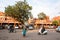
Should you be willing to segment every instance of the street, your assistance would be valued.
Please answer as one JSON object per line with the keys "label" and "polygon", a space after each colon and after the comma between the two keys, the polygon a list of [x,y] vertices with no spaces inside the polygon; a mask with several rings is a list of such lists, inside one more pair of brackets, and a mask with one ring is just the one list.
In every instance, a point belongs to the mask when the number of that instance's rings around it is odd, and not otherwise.
{"label": "street", "polygon": [[10,32],[6,29],[2,30],[0,30],[0,40],[60,40],[60,33],[59,33],[54,30],[49,30],[51,29],[47,30],[48,32],[48,34],[46,35],[38,35],[38,30],[28,30],[27,33],[26,37],[23,37],[22,34],[22,30],[18,29],[16,31],[18,32],[14,33],[8,33]]}

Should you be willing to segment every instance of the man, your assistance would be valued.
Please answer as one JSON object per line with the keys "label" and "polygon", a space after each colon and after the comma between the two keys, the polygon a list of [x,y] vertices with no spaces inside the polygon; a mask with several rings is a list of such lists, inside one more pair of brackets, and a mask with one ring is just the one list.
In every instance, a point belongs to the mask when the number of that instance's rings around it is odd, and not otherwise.
{"label": "man", "polygon": [[10,32],[14,32],[14,28],[13,25],[10,25],[10,29],[9,27]]}
{"label": "man", "polygon": [[39,30],[39,34],[38,32],[39,36],[41,34],[46,35],[47,34],[47,30],[46,32],[45,28],[43,24]]}

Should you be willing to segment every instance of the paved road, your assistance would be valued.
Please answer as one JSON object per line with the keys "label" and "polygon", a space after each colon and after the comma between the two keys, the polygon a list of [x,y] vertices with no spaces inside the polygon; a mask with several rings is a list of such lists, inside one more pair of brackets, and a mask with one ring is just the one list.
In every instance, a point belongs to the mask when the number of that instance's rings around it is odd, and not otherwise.
{"label": "paved road", "polygon": [[8,30],[4,29],[5,30],[0,30],[0,40],[60,40],[60,33],[58,33],[53,30],[48,30],[48,34],[46,35],[40,35],[36,34],[38,33],[38,30],[28,30],[27,33],[26,37],[23,37],[21,32],[23,31],[21,30],[17,30],[17,32],[15,33],[9,33]]}

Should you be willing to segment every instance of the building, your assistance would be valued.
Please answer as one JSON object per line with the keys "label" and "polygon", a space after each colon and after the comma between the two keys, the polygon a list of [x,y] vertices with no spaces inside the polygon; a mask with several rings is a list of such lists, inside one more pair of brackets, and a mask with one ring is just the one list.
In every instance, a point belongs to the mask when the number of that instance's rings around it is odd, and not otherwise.
{"label": "building", "polygon": [[49,18],[49,16],[46,16],[46,19],[42,20],[37,18],[33,19],[35,18],[29,19],[28,23],[29,21],[29,24],[34,23],[34,27],[36,28],[40,28],[40,24],[41,26],[43,24],[45,28],[49,28],[49,25],[52,25],[52,23]]}
{"label": "building", "polygon": [[56,20],[60,20],[60,16],[55,16],[57,17],[53,17],[52,21]]}
{"label": "building", "polygon": [[5,13],[1,12],[0,13],[0,25],[4,25],[9,24],[7,25],[13,24],[11,25],[16,24],[20,24],[20,22],[13,18],[9,16],[5,16]]}
{"label": "building", "polygon": [[57,21],[59,22],[58,26],[59,24],[60,26],[60,16],[55,16],[57,17],[53,17],[52,22],[56,20]]}

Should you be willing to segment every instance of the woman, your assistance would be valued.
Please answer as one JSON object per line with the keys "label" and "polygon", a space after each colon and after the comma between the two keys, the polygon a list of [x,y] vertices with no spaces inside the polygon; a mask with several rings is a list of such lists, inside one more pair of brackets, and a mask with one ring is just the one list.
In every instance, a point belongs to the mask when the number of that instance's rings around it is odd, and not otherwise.
{"label": "woman", "polygon": [[24,38],[26,36],[26,32],[27,30],[25,26],[24,27],[22,33]]}

